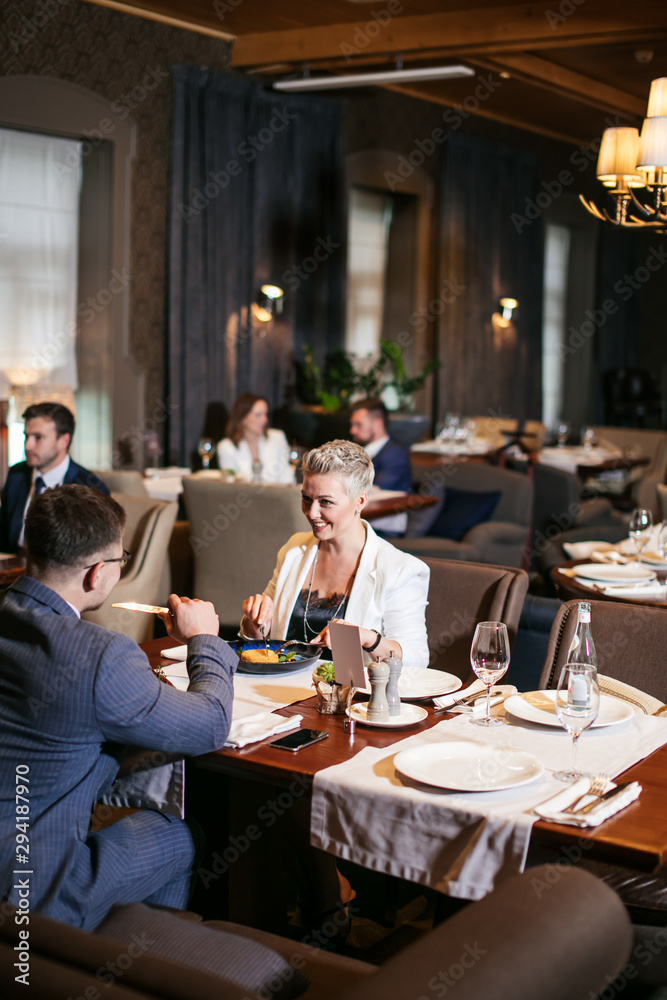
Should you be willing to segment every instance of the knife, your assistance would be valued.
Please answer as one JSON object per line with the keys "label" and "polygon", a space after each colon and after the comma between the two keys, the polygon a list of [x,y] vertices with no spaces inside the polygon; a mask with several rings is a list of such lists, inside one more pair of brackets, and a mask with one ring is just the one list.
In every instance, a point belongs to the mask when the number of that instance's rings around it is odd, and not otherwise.
{"label": "knife", "polygon": [[575,810],[572,815],[576,817],[590,812],[603,802],[610,800],[627,789],[634,782],[627,782],[618,785],[599,796],[595,801]]}
{"label": "knife", "polygon": [[112,603],[112,607],[127,610],[156,614],[168,612],[168,608],[160,606],[144,604],[133,602]]}

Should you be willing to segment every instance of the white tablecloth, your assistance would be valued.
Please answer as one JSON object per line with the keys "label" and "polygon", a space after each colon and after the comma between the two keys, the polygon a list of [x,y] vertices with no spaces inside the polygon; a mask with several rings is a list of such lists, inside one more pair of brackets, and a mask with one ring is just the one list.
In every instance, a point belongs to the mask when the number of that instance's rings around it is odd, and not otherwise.
{"label": "white tablecloth", "polygon": [[[315,690],[312,684],[313,665],[287,674],[263,676],[237,673],[234,678],[234,697],[232,717],[233,721],[265,711],[271,712],[314,696]],[[164,674],[179,690],[187,690],[189,682],[186,663],[182,661],[175,661],[163,667]]]}
{"label": "white tablecloth", "polygon": [[[352,759],[315,774],[311,818],[311,844],[367,868],[423,884],[459,898],[480,899],[499,881],[524,868],[535,816],[528,811],[562,789],[562,783],[553,778],[551,772],[571,763],[571,738],[562,730],[521,723],[489,730],[471,726],[468,717],[459,717],[407,738],[388,748],[365,748]],[[472,740],[524,750],[538,758],[548,769],[540,779],[515,789],[494,792],[454,793],[418,784],[400,777],[392,762],[398,751],[449,740]],[[581,737],[578,766],[587,771],[607,773],[614,777],[667,742],[667,720],[637,714],[622,725],[589,730]],[[504,714],[502,707],[493,713]]]}
{"label": "white tablecloth", "polygon": [[597,447],[586,449],[582,446],[566,446],[562,447],[545,447],[538,452],[537,459],[539,463],[553,466],[576,474],[577,467],[585,465],[595,466],[612,459],[623,459],[623,454],[620,450]]}

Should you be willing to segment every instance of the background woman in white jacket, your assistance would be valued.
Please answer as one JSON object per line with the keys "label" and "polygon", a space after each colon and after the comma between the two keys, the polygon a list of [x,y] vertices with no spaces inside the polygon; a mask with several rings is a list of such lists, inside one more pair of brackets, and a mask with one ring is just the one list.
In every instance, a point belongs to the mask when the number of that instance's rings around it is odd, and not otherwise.
{"label": "background woman in white jacket", "polygon": [[220,469],[233,470],[243,480],[279,484],[290,484],[294,482],[294,471],[289,462],[289,446],[285,435],[281,430],[269,428],[269,408],[266,399],[256,394],[244,393],[238,397],[233,406],[227,428],[227,436],[217,444],[218,465]]}
{"label": "background woman in white jacket", "polygon": [[351,441],[335,440],[303,455],[303,512],[313,530],[293,535],[280,551],[274,574],[263,593],[248,597],[243,606],[242,632],[249,638],[259,638],[262,628],[274,638],[291,638],[329,646],[328,623],[340,619],[360,627],[362,644],[370,660],[385,658],[392,651],[411,666],[427,667],[429,658],[425,620],[429,573],[428,565],[378,537],[361,517],[373,479],[373,463],[364,449]]}

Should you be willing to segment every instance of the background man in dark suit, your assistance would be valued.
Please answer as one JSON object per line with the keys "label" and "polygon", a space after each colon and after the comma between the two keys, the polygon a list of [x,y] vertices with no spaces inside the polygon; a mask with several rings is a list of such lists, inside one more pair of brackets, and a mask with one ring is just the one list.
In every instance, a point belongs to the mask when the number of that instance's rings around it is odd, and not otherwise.
{"label": "background man in dark suit", "polygon": [[27,892],[31,910],[86,930],[96,927],[114,904],[143,901],[184,908],[194,859],[194,841],[186,821],[146,808],[101,829],[91,829],[91,810],[116,778],[124,744],[132,745],[167,754],[200,755],[223,747],[230,726],[236,656],[218,636],[218,621],[213,604],[170,595],[170,614],[163,614],[168,633],[188,645],[189,690],[182,692],[159,681],[139,647],[127,637],[81,619],[81,612],[101,606],[116,583],[127,556],[121,546],[125,512],[112,498],[87,487],[76,485],[50,488],[32,501],[26,519],[27,573],[8,590],[0,607],[0,897],[19,907]]}
{"label": "background man in dark suit", "polygon": [[110,492],[98,476],[74,462],[69,455],[69,449],[75,428],[74,416],[68,408],[59,403],[43,402],[29,407],[23,412],[26,460],[16,464],[10,468],[0,499],[0,551],[16,553],[23,545],[23,526],[26,513],[31,500],[45,489],[64,484],[80,484],[95,488],[106,494]]}
{"label": "background man in dark suit", "polygon": [[[350,437],[357,443],[364,447],[371,458],[375,469],[374,485],[382,489],[412,492],[412,477],[409,453],[390,437],[387,430],[388,418],[387,408],[380,399],[368,398],[354,403],[352,407],[350,427]],[[383,537],[389,539],[404,535],[407,525],[407,514],[396,514],[374,520],[373,525],[375,531]]]}
{"label": "background man in dark suit", "polygon": [[350,429],[350,437],[367,451],[373,462],[375,470],[374,485],[384,489],[412,492],[412,477],[409,453],[389,436],[387,428],[388,420],[388,412],[382,400],[369,398],[354,403],[352,407]]}

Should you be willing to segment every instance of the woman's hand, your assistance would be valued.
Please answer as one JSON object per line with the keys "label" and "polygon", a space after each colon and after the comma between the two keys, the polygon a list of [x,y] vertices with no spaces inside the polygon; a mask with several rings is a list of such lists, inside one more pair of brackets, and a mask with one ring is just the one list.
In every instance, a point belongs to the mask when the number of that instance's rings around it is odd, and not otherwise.
{"label": "woman's hand", "polygon": [[269,636],[274,612],[274,601],[266,595],[256,594],[247,598],[243,604],[243,610],[244,616],[241,624],[243,633],[250,638],[262,638],[262,630],[265,635]]}
{"label": "woman's hand", "polygon": [[[311,640],[312,644],[319,645],[324,647],[331,648],[331,640],[330,636],[329,625],[327,625],[316,637]],[[352,623],[348,622],[343,619],[332,619],[329,624],[335,623],[354,627]],[[363,629],[359,629],[362,636],[362,645],[364,641],[363,636],[365,633],[369,633],[369,630]]]}

